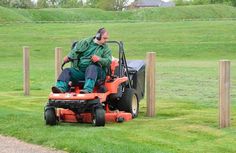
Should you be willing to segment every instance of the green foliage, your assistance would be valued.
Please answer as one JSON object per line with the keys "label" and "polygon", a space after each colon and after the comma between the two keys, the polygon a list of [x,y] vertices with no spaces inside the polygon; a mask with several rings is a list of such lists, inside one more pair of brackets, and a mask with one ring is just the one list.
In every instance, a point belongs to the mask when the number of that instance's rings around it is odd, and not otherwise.
{"label": "green foliage", "polygon": [[9,0],[1,0],[0,2],[0,6],[8,7],[9,5]]}
{"label": "green foliage", "polygon": [[48,0],[38,0],[37,3],[37,7],[40,8],[48,8],[49,6],[48,2],[46,1]]}
{"label": "green foliage", "polygon": [[125,8],[126,4],[127,4],[128,0],[100,0],[99,2],[98,0],[97,7],[102,9],[105,10],[113,10],[120,11]]}
{"label": "green foliage", "polygon": [[98,0],[86,0],[86,6],[88,6],[92,8],[95,8],[96,7],[98,2],[100,1]]}
{"label": "green foliage", "polygon": [[17,8],[32,8],[34,4],[33,3],[31,0],[1,0],[0,2],[0,6],[10,7]]}
{"label": "green foliage", "polygon": [[114,7],[114,9],[120,11],[124,9],[128,2],[128,0],[113,0],[114,2],[113,1]]}
{"label": "green foliage", "polygon": [[236,7],[236,0],[231,0],[231,2],[232,6]]}
{"label": "green foliage", "polygon": [[114,10],[113,5],[110,0],[100,0],[99,2],[98,0],[97,7],[104,10]]}
{"label": "green foliage", "polygon": [[59,4],[60,7],[65,8],[76,8],[84,6],[83,5],[83,1],[81,0],[80,1],[76,0],[68,0],[64,1],[66,0],[61,0]]}
{"label": "green foliage", "polygon": [[192,1],[178,0],[174,0],[176,6],[190,5],[192,4]]}
{"label": "green foliage", "polygon": [[193,0],[192,3],[194,5],[205,5],[210,4],[209,0]]}

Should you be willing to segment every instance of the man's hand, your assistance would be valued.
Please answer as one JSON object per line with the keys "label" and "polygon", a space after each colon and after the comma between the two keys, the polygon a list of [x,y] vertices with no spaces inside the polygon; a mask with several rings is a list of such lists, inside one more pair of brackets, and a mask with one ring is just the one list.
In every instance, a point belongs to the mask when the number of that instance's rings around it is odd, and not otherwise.
{"label": "man's hand", "polygon": [[92,62],[96,63],[97,62],[100,60],[100,57],[95,55],[94,54],[91,58]]}
{"label": "man's hand", "polygon": [[69,60],[68,56],[65,56],[63,60],[65,63],[69,62]]}

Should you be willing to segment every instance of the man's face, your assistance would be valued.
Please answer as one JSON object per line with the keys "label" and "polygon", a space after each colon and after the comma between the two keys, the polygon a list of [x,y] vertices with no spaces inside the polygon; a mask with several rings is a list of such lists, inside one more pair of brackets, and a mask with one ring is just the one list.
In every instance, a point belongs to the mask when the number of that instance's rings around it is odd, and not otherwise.
{"label": "man's face", "polygon": [[104,44],[108,41],[109,37],[108,32],[106,32],[101,36],[101,40],[99,42],[100,44]]}

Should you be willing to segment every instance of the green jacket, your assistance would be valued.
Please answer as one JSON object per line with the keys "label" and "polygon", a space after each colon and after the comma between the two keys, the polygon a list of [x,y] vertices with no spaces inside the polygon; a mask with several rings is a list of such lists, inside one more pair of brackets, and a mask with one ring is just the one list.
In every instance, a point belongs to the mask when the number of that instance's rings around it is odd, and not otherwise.
{"label": "green jacket", "polygon": [[78,60],[73,60],[72,64],[72,68],[73,67],[85,72],[86,68],[91,64],[93,63],[91,60],[92,55],[96,55],[100,57],[100,61],[98,61],[98,65],[101,65],[104,71],[105,69],[110,66],[112,57],[111,55],[111,51],[106,44],[102,45],[101,45],[94,43],[94,37],[89,37],[78,42],[74,47],[69,53],[67,56],[72,59],[76,59]]}

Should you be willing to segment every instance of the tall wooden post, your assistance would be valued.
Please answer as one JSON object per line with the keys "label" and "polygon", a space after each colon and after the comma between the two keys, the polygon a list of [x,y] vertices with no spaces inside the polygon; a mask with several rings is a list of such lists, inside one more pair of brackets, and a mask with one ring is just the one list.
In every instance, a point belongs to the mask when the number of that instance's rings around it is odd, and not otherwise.
{"label": "tall wooden post", "polygon": [[221,60],[219,63],[219,127],[222,128],[229,127],[230,125],[230,61],[226,60]]}
{"label": "tall wooden post", "polygon": [[23,49],[23,85],[24,95],[29,95],[30,93],[30,76],[29,72],[30,74],[29,70],[30,66],[29,65],[29,57],[30,51],[28,46],[24,46]]}
{"label": "tall wooden post", "polygon": [[156,80],[155,75],[155,67],[156,65],[155,61],[156,53],[154,52],[148,52],[147,55],[146,63],[147,65],[146,64],[147,71],[146,75],[147,81],[146,80],[147,84],[147,116],[151,117],[155,116],[155,78]]}
{"label": "tall wooden post", "polygon": [[62,58],[62,48],[60,47],[56,47],[55,50],[55,81],[57,81],[58,77],[59,76],[61,72]]}

